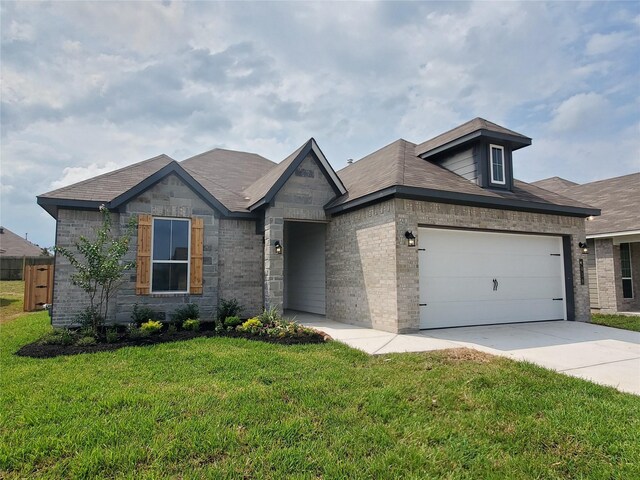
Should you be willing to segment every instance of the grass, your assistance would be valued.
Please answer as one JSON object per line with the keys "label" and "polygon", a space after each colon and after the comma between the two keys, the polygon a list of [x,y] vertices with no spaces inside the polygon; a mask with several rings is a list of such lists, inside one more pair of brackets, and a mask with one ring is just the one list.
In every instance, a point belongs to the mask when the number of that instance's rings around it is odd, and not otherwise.
{"label": "grass", "polygon": [[616,328],[634,331],[640,331],[640,316],[622,315],[618,315],[612,314],[608,315],[604,314],[592,314],[592,323]]}
{"label": "grass", "polygon": [[0,281],[0,323],[11,320],[23,312],[24,282],[20,280],[21,281]]}
{"label": "grass", "polygon": [[46,312],[22,315],[0,328],[0,478],[405,478],[640,478],[640,398],[526,364],[465,350],[372,357],[335,342],[320,345],[280,346],[238,339],[213,338],[44,360],[18,357],[11,352],[43,335],[50,328]]}

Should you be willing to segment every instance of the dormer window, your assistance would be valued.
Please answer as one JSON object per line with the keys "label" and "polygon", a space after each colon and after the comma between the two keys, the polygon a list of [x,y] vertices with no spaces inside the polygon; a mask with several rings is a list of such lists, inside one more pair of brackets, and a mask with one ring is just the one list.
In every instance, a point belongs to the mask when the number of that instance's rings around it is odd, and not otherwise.
{"label": "dormer window", "polygon": [[496,184],[505,185],[505,162],[504,147],[496,145],[490,145],[490,163],[491,179],[491,183]]}

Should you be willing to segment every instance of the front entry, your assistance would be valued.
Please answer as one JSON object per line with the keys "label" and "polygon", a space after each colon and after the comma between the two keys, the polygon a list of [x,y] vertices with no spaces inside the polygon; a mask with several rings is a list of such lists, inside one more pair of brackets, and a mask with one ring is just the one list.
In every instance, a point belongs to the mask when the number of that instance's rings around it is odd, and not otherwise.
{"label": "front entry", "polygon": [[293,310],[324,315],[326,310],[325,306],[326,302],[325,247],[326,227],[325,223],[320,223],[285,221],[284,228],[284,309]]}

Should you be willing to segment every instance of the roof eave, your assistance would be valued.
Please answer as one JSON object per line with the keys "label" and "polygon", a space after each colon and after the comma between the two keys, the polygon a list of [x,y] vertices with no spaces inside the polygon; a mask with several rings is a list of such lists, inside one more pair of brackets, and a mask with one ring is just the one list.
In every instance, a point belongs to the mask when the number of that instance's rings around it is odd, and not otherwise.
{"label": "roof eave", "polygon": [[443,203],[466,205],[505,210],[511,210],[572,216],[585,218],[591,216],[597,216],[601,214],[599,209],[524,201],[520,200],[489,197],[478,195],[415,187],[399,186],[393,186],[358,198],[340,205],[329,207],[326,212],[333,214],[340,213],[372,203],[379,201],[387,197],[392,197],[419,200],[437,201]]}
{"label": "roof eave", "polygon": [[480,129],[457,138],[437,147],[418,154],[417,156],[424,159],[429,158],[456,147],[458,147],[479,139],[495,140],[510,143],[512,150],[516,150],[532,144],[532,139],[528,137],[517,135],[503,133],[485,129]]}

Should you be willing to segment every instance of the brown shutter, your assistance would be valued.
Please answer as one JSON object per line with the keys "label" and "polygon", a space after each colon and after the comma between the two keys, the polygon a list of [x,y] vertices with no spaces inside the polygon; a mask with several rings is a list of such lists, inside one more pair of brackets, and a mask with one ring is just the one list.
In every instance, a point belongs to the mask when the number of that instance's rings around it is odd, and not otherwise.
{"label": "brown shutter", "polygon": [[191,223],[191,241],[190,264],[190,294],[203,294],[203,283],[202,279],[203,275],[203,240],[204,234],[203,219],[194,217]]}
{"label": "brown shutter", "polygon": [[148,295],[150,292],[151,256],[151,237],[152,219],[151,215],[145,214],[139,214],[138,219],[137,257],[136,292],[137,295]]}

